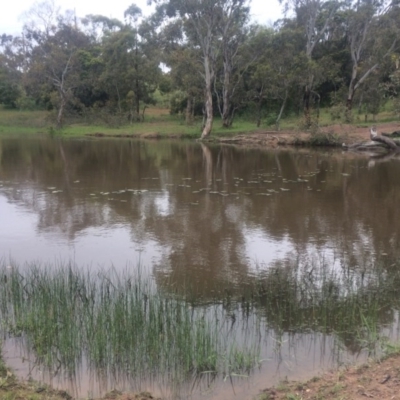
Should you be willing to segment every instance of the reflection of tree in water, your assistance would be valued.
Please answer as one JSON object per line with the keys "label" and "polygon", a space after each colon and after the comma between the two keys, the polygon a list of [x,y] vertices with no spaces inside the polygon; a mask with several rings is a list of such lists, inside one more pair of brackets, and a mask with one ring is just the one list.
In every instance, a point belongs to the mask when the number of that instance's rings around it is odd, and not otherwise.
{"label": "reflection of tree in water", "polygon": [[[397,178],[399,167],[396,162],[381,163],[369,170],[365,159],[335,152],[273,151],[214,146],[187,142],[145,142],[126,140],[64,140],[44,138],[38,139],[1,139],[1,180],[13,182],[4,193],[11,201],[21,203],[39,215],[38,231],[57,231],[71,239],[84,230],[94,227],[114,228],[115,224],[121,224],[130,229],[132,241],[144,243],[151,239],[157,241],[165,250],[163,264],[155,267],[156,278],[179,287],[190,286],[205,298],[213,298],[242,284],[248,274],[253,255],[249,253],[248,244],[256,233],[266,242],[278,246],[285,240],[292,248],[285,249],[279,259],[285,259],[287,250],[324,253],[329,248],[355,269],[365,259],[383,253],[392,254],[399,243],[397,200],[400,192]],[[130,189],[148,191],[140,194],[129,192],[112,193]],[[63,191],[55,194],[49,188]],[[262,248],[260,254],[269,255]]]}

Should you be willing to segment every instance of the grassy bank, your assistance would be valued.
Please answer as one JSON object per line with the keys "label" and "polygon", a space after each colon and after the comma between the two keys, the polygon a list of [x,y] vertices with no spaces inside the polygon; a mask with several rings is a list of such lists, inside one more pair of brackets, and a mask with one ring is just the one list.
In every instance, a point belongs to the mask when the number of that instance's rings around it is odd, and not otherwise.
{"label": "grassy bank", "polygon": [[[186,125],[182,116],[170,115],[168,109],[152,107],[146,110],[144,122],[137,122],[129,124],[127,120],[121,117],[103,115],[69,118],[66,122],[65,127],[60,130],[55,130],[55,114],[47,111],[28,111],[8,110],[0,107],[0,134],[33,134],[37,133],[48,134],[59,134],[72,137],[89,135],[155,137],[175,137],[196,138],[200,137],[202,119],[198,116],[192,125]],[[251,118],[235,118],[232,128],[227,129],[222,127],[220,118],[216,117],[214,121],[212,137],[231,136],[241,133],[253,132],[253,133],[276,129],[273,119],[265,121],[259,129]],[[370,120],[366,121],[363,115],[355,115],[353,126],[368,126],[373,123],[394,121],[395,117],[390,110],[390,104],[376,116],[375,122]],[[302,129],[303,116],[291,115],[283,119],[280,126],[281,130],[297,132]],[[332,120],[331,109],[321,109],[318,126],[324,127],[334,124],[342,123],[342,120]]]}
{"label": "grassy bank", "polygon": [[[80,118],[70,119],[61,130],[56,130],[53,115],[46,111],[28,111],[6,110],[0,108],[0,134],[33,134],[37,133],[46,134],[51,133],[74,137],[75,136],[95,135],[116,136],[173,137],[198,138],[201,133],[201,118],[197,118],[192,125],[187,125],[180,116],[170,116],[168,109],[152,108],[147,110],[144,122],[137,122],[130,124],[126,120],[119,118],[89,118],[91,119]],[[243,132],[256,131],[257,129],[253,122],[238,119],[230,129],[222,128],[219,118],[215,118],[213,134],[217,136],[228,136]]]}

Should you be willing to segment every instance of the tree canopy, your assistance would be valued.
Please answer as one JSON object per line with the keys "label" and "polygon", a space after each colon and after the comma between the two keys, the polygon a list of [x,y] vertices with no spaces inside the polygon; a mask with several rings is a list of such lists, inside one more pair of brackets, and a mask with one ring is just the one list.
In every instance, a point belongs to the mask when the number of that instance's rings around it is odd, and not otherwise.
{"label": "tree canopy", "polygon": [[290,113],[303,115],[306,128],[318,122],[319,106],[331,107],[333,118],[352,121],[355,106],[374,115],[385,100],[392,98],[395,110],[398,114],[398,92],[400,48],[400,2],[393,0],[280,0],[285,16],[270,27],[252,23],[250,16],[249,0],[156,0],[154,13],[146,18],[134,2],[126,9],[123,21],[92,13],[81,18],[71,11],[62,12],[53,0],[46,0],[36,4],[24,14],[27,21],[20,35],[14,37],[0,32],[0,104],[12,108],[45,108],[53,111],[57,127],[75,118],[101,117],[106,123],[118,120],[133,123],[144,121],[145,109],[156,102],[157,94],[168,94],[171,113],[182,113],[188,125],[197,117],[203,118],[201,137],[210,136],[216,115],[220,117],[221,124],[229,129],[238,114],[251,119],[259,126],[265,121],[276,123],[277,128],[282,117]]}

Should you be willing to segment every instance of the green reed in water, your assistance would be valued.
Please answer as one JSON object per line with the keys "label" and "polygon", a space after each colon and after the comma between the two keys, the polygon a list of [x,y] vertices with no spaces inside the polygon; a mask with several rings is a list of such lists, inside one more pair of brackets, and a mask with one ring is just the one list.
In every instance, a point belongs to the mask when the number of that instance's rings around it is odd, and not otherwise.
{"label": "green reed in water", "polygon": [[385,340],[381,328],[396,323],[396,313],[400,308],[400,299],[398,295],[400,288],[400,261],[375,260],[368,264],[349,267],[344,263],[334,266],[322,258],[306,262],[293,261],[283,265],[272,266],[248,283],[241,300],[242,310],[257,310],[258,314],[263,317],[267,327],[278,333],[320,332],[337,338],[337,343],[354,353],[366,349],[373,353]]}
{"label": "green reed in water", "polygon": [[23,271],[15,267],[0,269],[0,309],[3,331],[21,337],[42,363],[50,367],[61,366],[72,372],[76,371],[83,357],[98,371],[111,372],[121,370],[130,373],[176,374],[180,376],[191,373],[213,372],[238,373],[250,370],[258,363],[259,344],[241,347],[236,341],[233,333],[224,328],[225,320],[218,306],[194,308],[182,300],[170,298],[158,292],[149,278],[143,278],[140,273],[131,274],[127,272],[119,274],[113,270],[92,275],[88,270],[82,271],[70,266],[46,267],[29,266]]}

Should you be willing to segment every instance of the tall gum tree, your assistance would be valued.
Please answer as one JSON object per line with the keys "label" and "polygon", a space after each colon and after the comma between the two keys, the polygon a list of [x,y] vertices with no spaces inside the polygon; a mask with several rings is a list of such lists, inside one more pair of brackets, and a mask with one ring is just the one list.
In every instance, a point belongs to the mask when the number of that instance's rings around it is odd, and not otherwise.
{"label": "tall gum tree", "polygon": [[171,18],[177,17],[182,19],[185,32],[188,39],[195,46],[199,46],[201,53],[201,60],[203,67],[202,75],[204,83],[205,121],[202,131],[201,138],[205,138],[209,136],[212,130],[213,122],[213,97],[212,95],[215,76],[215,63],[217,56],[218,48],[216,44],[218,26],[220,21],[219,5],[218,1],[212,0],[170,0],[167,2],[163,3],[167,16]]}
{"label": "tall gum tree", "polygon": [[314,53],[316,45],[323,39],[340,5],[339,1],[335,0],[280,0],[280,4],[284,4],[285,11],[291,10],[295,12],[297,22],[303,29],[305,41],[304,50],[308,63],[307,74],[303,88],[303,105],[305,121],[307,127],[312,126],[311,117],[311,102],[315,84],[314,59]]}
{"label": "tall gum tree", "polygon": [[57,100],[53,99],[52,102],[57,110],[56,124],[59,129],[62,125],[66,108],[69,103],[74,100],[74,91],[81,83],[81,71],[80,52],[89,46],[91,40],[78,27],[74,18],[71,18],[72,14],[67,13],[65,17],[59,16],[57,26],[53,26],[50,30],[41,31],[30,28],[26,28],[26,40],[30,39],[32,50],[29,56],[29,69],[27,73],[28,79],[34,87],[43,87],[47,86],[47,91],[55,91],[57,94]]}
{"label": "tall gum tree", "polygon": [[346,119],[351,120],[352,109],[354,97],[357,90],[378,67],[382,64],[383,60],[392,54],[396,49],[399,39],[399,11],[394,2],[389,2],[373,0],[360,0],[351,3],[346,11],[347,21],[347,34],[352,65],[346,100]]}
{"label": "tall gum tree", "polygon": [[221,88],[222,96],[219,96],[219,91],[215,90],[218,100],[218,106],[221,116],[223,127],[230,127],[232,123],[235,110],[233,103],[233,98],[244,73],[252,62],[256,59],[259,53],[255,52],[248,58],[240,57],[248,34],[246,27],[249,17],[249,9],[247,0],[229,0],[221,3],[221,20],[219,26],[219,33],[221,42],[222,70]]}
{"label": "tall gum tree", "polygon": [[[145,19],[141,19],[141,10],[133,3],[125,12],[125,24],[118,28],[106,32],[102,41],[102,60],[104,64],[104,68],[100,78],[100,85],[108,93],[110,110],[116,109],[120,117],[127,112],[129,121],[144,121],[144,112],[148,104],[154,103],[153,94],[156,89],[161,72],[159,66],[160,59],[156,54],[155,47],[151,40],[151,27]],[[139,109],[143,104],[143,110]]]}
{"label": "tall gum tree", "polygon": [[158,11],[164,13],[167,18],[182,19],[186,41],[200,50],[202,67],[201,74],[204,84],[204,104],[205,122],[202,130],[201,139],[209,136],[212,130],[213,122],[213,96],[215,92],[216,64],[219,57],[223,58],[224,65],[223,70],[222,99],[223,97],[221,112],[224,119],[229,126],[229,114],[231,110],[230,101],[232,94],[232,72],[238,49],[238,29],[247,20],[248,14],[247,0],[164,0],[158,0]]}

